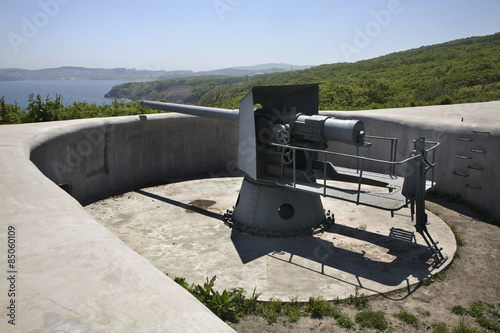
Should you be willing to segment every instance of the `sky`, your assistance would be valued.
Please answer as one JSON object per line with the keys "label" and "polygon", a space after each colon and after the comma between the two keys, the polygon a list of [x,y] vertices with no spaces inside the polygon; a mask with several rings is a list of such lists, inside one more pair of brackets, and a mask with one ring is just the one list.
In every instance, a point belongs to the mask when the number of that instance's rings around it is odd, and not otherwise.
{"label": "sky", "polygon": [[13,0],[0,0],[0,68],[36,69],[69,66],[100,68],[130,68],[156,70],[190,70],[199,71],[271,63],[287,63],[293,65],[315,65],[359,61],[391,53],[473,36],[481,36],[500,32],[500,0],[248,0]]}

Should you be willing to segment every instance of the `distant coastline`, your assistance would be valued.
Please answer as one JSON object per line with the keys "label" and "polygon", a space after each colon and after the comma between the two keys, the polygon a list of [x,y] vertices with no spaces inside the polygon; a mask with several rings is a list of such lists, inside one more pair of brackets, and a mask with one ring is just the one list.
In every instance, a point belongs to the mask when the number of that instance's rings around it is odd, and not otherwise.
{"label": "distant coastline", "polygon": [[86,102],[90,104],[95,103],[96,105],[109,104],[115,99],[111,98],[105,98],[104,96],[113,86],[124,83],[127,81],[109,80],[35,80],[33,81],[20,80],[16,81],[0,81],[0,97],[4,96],[6,104],[16,104],[22,108],[28,107],[29,94],[34,94],[35,98],[39,93],[43,100],[48,96],[52,99],[56,99],[56,94],[61,96],[62,103],[66,106],[78,102]]}
{"label": "distant coastline", "polygon": [[115,81],[149,81],[188,77],[213,75],[236,76],[251,76],[259,74],[282,72],[306,69],[313,66],[297,66],[286,64],[274,63],[260,65],[241,67],[236,67],[206,71],[195,72],[191,70],[175,70],[171,71],[157,70],[143,70],[120,68],[107,69],[97,68],[74,67],[68,66],[56,68],[51,68],[35,70],[30,70],[14,68],[0,69],[0,81],[18,81],[22,80],[27,81],[87,81],[92,80]]}

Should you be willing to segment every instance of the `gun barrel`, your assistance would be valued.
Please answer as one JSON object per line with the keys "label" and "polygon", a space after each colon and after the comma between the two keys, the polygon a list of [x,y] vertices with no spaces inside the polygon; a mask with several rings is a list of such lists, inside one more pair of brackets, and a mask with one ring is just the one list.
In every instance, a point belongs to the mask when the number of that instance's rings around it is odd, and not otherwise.
{"label": "gun barrel", "polygon": [[235,110],[215,108],[198,106],[179,104],[150,101],[144,100],[140,102],[142,107],[161,110],[186,114],[217,119],[223,119],[238,122],[239,118],[239,110]]}

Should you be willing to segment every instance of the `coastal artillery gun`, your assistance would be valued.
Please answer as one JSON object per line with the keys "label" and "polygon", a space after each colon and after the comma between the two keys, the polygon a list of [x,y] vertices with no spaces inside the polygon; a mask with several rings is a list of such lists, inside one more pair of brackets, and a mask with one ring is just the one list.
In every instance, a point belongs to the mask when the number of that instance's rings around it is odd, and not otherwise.
{"label": "coastal artillery gun", "polygon": [[[408,159],[397,162],[391,148],[391,161],[338,153],[327,150],[329,142],[338,142],[358,147],[367,147],[371,145],[367,140],[364,123],[358,120],[344,120],[319,114],[318,109],[319,84],[281,86],[256,86],[239,102],[239,110],[232,110],[148,101],[140,102],[143,107],[238,122],[238,167],[245,175],[235,206],[224,214],[225,222],[235,229],[255,235],[274,237],[286,237],[312,234],[323,231],[334,223],[334,216],[323,208],[321,196],[335,198],[393,212],[411,204],[412,219],[416,212],[416,231],[420,233],[433,253],[435,264],[439,265],[446,260],[426,229],[427,217],[425,210],[425,193],[435,182],[426,180],[426,173],[435,166],[428,160],[428,153],[435,150],[439,143],[426,141],[424,137],[414,141],[415,148]],[[363,167],[365,161],[387,164],[392,168],[398,165],[406,165],[405,177],[367,172]],[[329,161],[332,157],[354,158],[358,163],[358,169],[338,168]],[[356,189],[342,187],[347,183],[355,184]]]}

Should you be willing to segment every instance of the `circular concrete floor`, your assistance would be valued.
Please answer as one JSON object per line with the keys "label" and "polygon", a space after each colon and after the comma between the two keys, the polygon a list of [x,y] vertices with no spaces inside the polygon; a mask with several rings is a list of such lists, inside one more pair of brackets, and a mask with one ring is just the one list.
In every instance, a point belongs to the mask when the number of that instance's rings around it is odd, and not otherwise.
{"label": "circular concrete floor", "polygon": [[86,209],[100,222],[115,233],[125,243],[170,277],[184,277],[188,283],[201,284],[216,275],[215,289],[220,290],[241,287],[251,294],[254,289],[261,294],[259,300],[279,298],[287,302],[291,296],[305,301],[311,296],[322,296],[328,300],[354,295],[358,286],[360,294],[370,295],[407,287],[443,269],[451,263],[456,246],[453,234],[446,224],[432,213],[428,212],[430,234],[439,244],[448,260],[440,267],[434,270],[430,253],[420,235],[415,233],[409,210],[405,208],[396,212],[392,219],[389,212],[322,197],[324,208],[335,214],[335,225],[325,232],[314,236],[290,238],[265,238],[247,235],[228,228],[223,222],[221,213],[235,205],[242,179],[237,177],[209,177],[202,179],[180,180],[166,185],[150,187],[130,192],[88,205]]}

